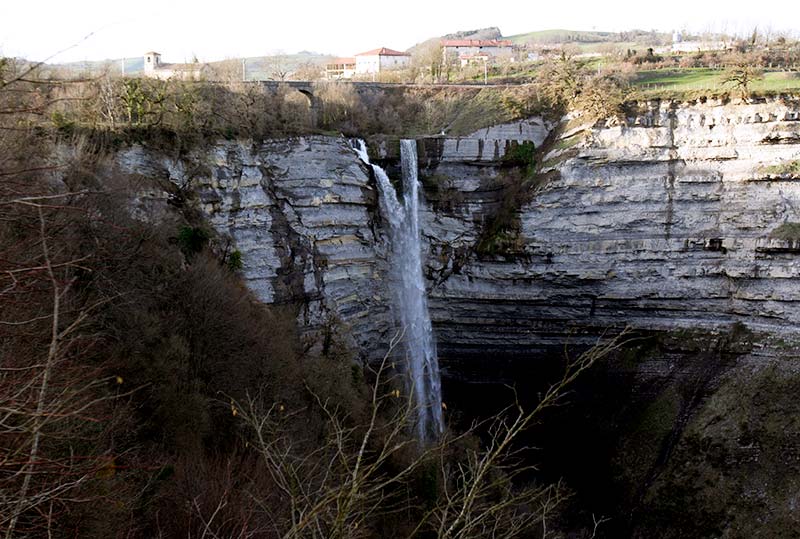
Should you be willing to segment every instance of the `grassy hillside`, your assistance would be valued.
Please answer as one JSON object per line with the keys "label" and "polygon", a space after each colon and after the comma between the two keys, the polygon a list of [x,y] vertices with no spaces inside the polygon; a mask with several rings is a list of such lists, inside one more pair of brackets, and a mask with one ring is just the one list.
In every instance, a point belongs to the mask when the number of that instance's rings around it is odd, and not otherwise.
{"label": "grassy hillside", "polygon": [[[49,64],[48,67],[57,70],[64,70],[72,73],[97,74],[107,72],[114,74],[120,74],[122,70],[122,58],[91,61],[84,61],[55,64]],[[142,73],[144,62],[143,57],[124,58],[125,73],[129,75]]]}
{"label": "grassy hillside", "polygon": [[572,44],[580,45],[582,50],[588,45],[615,44],[629,46],[652,46],[669,43],[672,37],[667,33],[652,31],[634,30],[621,32],[584,31],[561,29],[549,29],[510,36],[506,37],[517,45],[533,44],[537,45]]}
{"label": "grassy hillside", "polygon": [[[224,68],[232,64],[238,73],[242,59],[246,61],[249,77],[254,79],[258,78],[265,79],[274,78],[275,72],[286,72],[290,73],[312,66],[317,66],[321,69],[333,56],[324,54],[304,51],[296,54],[287,54],[228,59],[208,63],[213,67]],[[106,72],[116,75],[121,74],[123,58],[92,61],[86,61],[57,64],[49,64],[50,68],[75,74],[81,74],[94,75]],[[142,73],[144,64],[143,57],[124,58],[125,66],[125,74],[130,75],[137,75]],[[162,59],[164,63],[183,63],[185,59],[166,56]]]}
{"label": "grassy hillside", "polygon": [[[282,73],[292,74],[297,72],[318,75],[324,68],[325,64],[332,60],[335,56],[311,52],[302,52],[294,54],[282,54],[270,56],[243,57],[246,63],[248,80],[257,80],[279,78]],[[234,62],[237,66],[241,64],[241,58],[219,62],[215,62],[210,65],[214,66]]]}

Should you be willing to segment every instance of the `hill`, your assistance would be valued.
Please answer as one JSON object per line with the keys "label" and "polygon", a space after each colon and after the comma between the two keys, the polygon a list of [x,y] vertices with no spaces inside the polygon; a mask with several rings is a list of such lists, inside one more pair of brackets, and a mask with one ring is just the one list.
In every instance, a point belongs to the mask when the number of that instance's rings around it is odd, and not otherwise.
{"label": "hill", "polygon": [[[307,70],[321,70],[326,62],[334,57],[331,55],[307,51],[303,51],[295,54],[282,54],[270,56],[256,56],[208,62],[210,66],[222,71],[230,69],[240,72],[243,59],[245,62],[249,78],[273,78],[282,73],[287,77],[298,71]],[[111,59],[48,64],[49,68],[60,71],[65,71],[73,75],[96,75],[107,72],[117,75],[122,73],[122,67],[124,61],[124,72],[128,75],[141,75],[144,67],[143,56],[121,59]],[[183,61],[167,57],[163,60],[170,64],[174,59],[177,63]]]}
{"label": "hill", "polygon": [[442,39],[479,39],[483,40],[494,39],[499,39],[503,37],[499,27],[489,27],[483,29],[464,31],[460,31],[442,36]]}
{"label": "hill", "polygon": [[652,31],[634,30],[619,32],[591,31],[584,31],[564,29],[552,29],[536,31],[508,36],[504,36],[498,27],[489,27],[483,29],[460,31],[437,37],[431,38],[415,45],[409,49],[410,53],[427,48],[442,39],[507,39],[519,46],[530,45],[534,46],[563,45],[569,44],[577,47],[582,52],[598,52],[609,47],[620,48],[643,48],[667,45],[671,42],[672,37],[669,33]]}
{"label": "hill", "polygon": [[671,42],[671,34],[662,32],[637,30],[619,32],[583,31],[561,29],[549,29],[505,37],[518,45],[531,44],[557,44],[574,43],[578,44],[605,43],[622,43],[633,42],[651,45],[664,45]]}
{"label": "hill", "polygon": [[74,74],[78,74],[95,75],[107,71],[114,74],[121,74],[124,61],[124,70],[126,74],[133,75],[142,73],[144,64],[143,57],[132,57],[123,59],[122,58],[91,61],[84,61],[47,64],[47,67],[58,70],[64,70]]}

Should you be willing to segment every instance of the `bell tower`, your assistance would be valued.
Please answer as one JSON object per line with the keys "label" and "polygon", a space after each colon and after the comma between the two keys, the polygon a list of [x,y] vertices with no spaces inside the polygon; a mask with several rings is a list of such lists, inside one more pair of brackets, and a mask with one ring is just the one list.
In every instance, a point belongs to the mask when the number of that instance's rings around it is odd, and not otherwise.
{"label": "bell tower", "polygon": [[155,72],[155,70],[159,68],[161,61],[160,62],[161,57],[160,53],[159,53],[153,51],[145,53],[144,58],[144,71],[145,75],[149,75]]}

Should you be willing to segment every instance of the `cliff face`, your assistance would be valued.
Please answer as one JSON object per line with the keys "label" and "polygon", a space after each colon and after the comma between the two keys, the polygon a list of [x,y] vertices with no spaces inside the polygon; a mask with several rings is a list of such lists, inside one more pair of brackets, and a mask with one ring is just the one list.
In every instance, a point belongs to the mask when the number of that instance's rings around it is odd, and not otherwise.
{"label": "cliff face", "polygon": [[[606,328],[631,325],[645,334],[618,361],[602,367],[578,388],[574,411],[561,418],[563,427],[545,439],[564,468],[576,471],[567,479],[584,497],[586,510],[615,517],[609,537],[730,537],[781,536],[781,530],[797,529],[795,480],[799,475],[795,393],[798,351],[795,334],[800,321],[800,224],[800,181],[794,161],[800,160],[800,102],[772,99],[750,104],[643,104],[619,126],[593,126],[568,118],[558,126],[539,119],[498,126],[459,138],[437,137],[418,141],[425,202],[421,207],[431,314],[445,376],[445,400],[476,403],[473,382],[514,382],[533,396],[548,355],[566,342],[589,343]],[[253,145],[231,141],[179,161],[136,147],[116,156],[121,171],[170,181],[243,256],[243,279],[263,302],[295,304],[310,345],[325,348],[338,337],[370,359],[382,355],[394,329],[388,299],[386,232],[378,210],[376,184],[344,138],[308,137]],[[388,142],[370,148],[391,169],[397,154]],[[165,199],[168,194],[156,190],[140,199]]]}
{"label": "cliff face", "polygon": [[[560,343],[565,326],[603,327],[627,325],[651,329],[722,328],[738,321],[759,332],[791,333],[800,321],[800,289],[793,284],[800,271],[800,243],[781,233],[800,221],[800,179],[789,165],[800,158],[800,105],[793,101],[772,100],[755,104],[649,105],[628,118],[626,126],[594,127],[571,122],[554,133],[554,126],[537,119],[482,130],[468,137],[424,139],[419,144],[425,196],[423,230],[428,248],[426,273],[429,278],[432,316],[443,355],[457,357],[494,350],[511,354],[535,349],[552,333]],[[232,141],[178,161],[138,147],[124,151],[116,160],[122,171],[168,180],[196,198],[193,202],[244,257],[243,279],[264,302],[303,302],[302,323],[317,327],[326,320],[344,324],[359,346],[371,347],[390,327],[384,279],[386,243],[373,179],[343,138],[311,137],[252,145]],[[507,157],[526,142],[547,150],[535,158],[544,165],[535,178]],[[500,213],[511,214],[510,225],[492,231],[492,220]],[[498,249],[479,248],[493,234],[492,240]],[[509,184],[527,185],[509,197]],[[384,147],[377,150],[391,162],[391,152]]]}
{"label": "cliff face", "polygon": [[[178,160],[137,146],[118,155],[115,161],[121,172],[166,180],[190,196],[189,205],[201,211],[218,234],[243,254],[242,278],[258,298],[267,303],[289,303],[301,306],[298,318],[310,346],[322,346],[334,336],[360,352],[364,358],[375,359],[383,354],[394,331],[388,289],[386,265],[387,239],[378,207],[377,188],[370,169],[360,162],[347,139],[328,137],[305,137],[296,139],[268,141],[259,145],[237,142],[219,143],[209,151],[200,151]],[[426,146],[434,150],[435,160],[453,171],[463,169],[465,182],[477,163],[488,180],[497,176],[494,166],[502,159],[511,141],[532,141],[538,146],[549,133],[549,126],[541,120],[533,119],[481,130],[468,137],[456,139],[432,139]],[[168,198],[166,191],[144,196],[153,200]]]}
{"label": "cliff face", "polygon": [[[447,398],[473,402],[490,380],[515,384],[522,394],[536,392],[553,351],[565,343],[591,342],[603,328],[629,326],[646,330],[649,338],[597,372],[576,391],[574,406],[552,422],[555,426],[538,443],[577,490],[585,507],[613,518],[605,533],[610,537],[779,537],[797,528],[795,481],[782,479],[798,475],[796,409],[792,388],[797,382],[800,252],[793,223],[800,222],[800,180],[795,163],[800,157],[800,104],[790,100],[771,100],[752,104],[699,103],[690,105],[649,104],[630,116],[624,126],[594,127],[568,119],[546,142],[538,174],[508,170],[502,160],[461,159],[446,143],[424,171],[429,199],[423,227],[429,243],[430,305],[444,372],[459,383]],[[521,173],[529,187],[509,194],[509,182],[518,185]],[[491,226],[504,213],[503,227]]]}
{"label": "cliff face", "polygon": [[800,271],[800,253],[795,242],[770,237],[784,223],[800,222],[800,178],[775,171],[800,157],[800,104],[776,100],[752,105],[707,103],[684,106],[654,105],[629,118],[627,126],[565,129],[541,158],[546,167],[540,172],[556,171],[516,210],[517,222],[511,249],[479,256],[473,248],[479,241],[487,217],[498,209],[496,169],[486,169],[478,159],[459,159],[451,144],[445,144],[441,158],[424,172],[446,186],[455,204],[426,213],[424,230],[432,246],[427,270],[432,279],[431,306],[442,353],[456,357],[485,352],[489,346],[507,354],[536,349],[550,333],[561,334],[569,326],[609,327],[628,324],[655,329],[697,328],[720,329],[738,321],[757,331],[793,332],[800,320],[800,289],[794,283]]}
{"label": "cliff face", "polygon": [[299,305],[298,318],[310,346],[329,346],[332,338],[343,339],[346,345],[375,354],[384,348],[389,336],[390,315],[384,279],[386,246],[378,212],[375,185],[345,140],[326,137],[310,137],[251,145],[239,142],[219,143],[212,150],[177,160],[136,147],[123,153],[116,159],[124,172],[168,179],[175,185],[189,188],[194,199],[189,202],[199,209],[220,236],[242,253],[242,278],[259,299],[267,303]]}

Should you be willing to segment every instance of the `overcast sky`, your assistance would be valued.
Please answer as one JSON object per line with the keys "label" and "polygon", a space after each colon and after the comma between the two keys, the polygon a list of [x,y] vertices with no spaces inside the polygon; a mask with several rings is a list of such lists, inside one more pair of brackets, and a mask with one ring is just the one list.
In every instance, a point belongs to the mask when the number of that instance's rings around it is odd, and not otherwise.
{"label": "overcast sky", "polygon": [[203,61],[305,50],[346,56],[383,46],[403,50],[425,39],[461,30],[498,26],[505,36],[552,28],[619,31],[627,29],[751,31],[753,27],[800,34],[800,3],[796,0],[761,0],[757,2],[710,0],[631,1],[571,0],[557,2],[529,0],[482,1],[472,0],[407,0],[391,2],[356,0],[337,2],[333,0],[227,0],[212,2],[201,0],[141,0],[133,3],[108,0],[0,0],[0,54],[42,60],[76,43],[80,44],[58,55],[53,61],[95,60],[139,56],[152,49],[162,53],[165,61],[189,61],[194,54]]}

